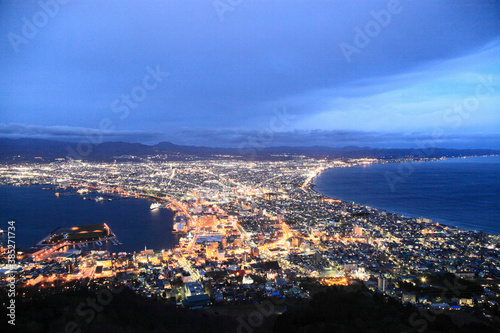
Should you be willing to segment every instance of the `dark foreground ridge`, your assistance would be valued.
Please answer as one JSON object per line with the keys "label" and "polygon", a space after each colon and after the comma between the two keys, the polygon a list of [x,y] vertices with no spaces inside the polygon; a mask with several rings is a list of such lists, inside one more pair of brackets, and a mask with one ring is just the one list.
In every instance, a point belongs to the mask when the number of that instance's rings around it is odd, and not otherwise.
{"label": "dark foreground ridge", "polygon": [[[141,297],[128,288],[123,288],[116,291],[109,287],[82,288],[76,291],[65,291],[55,294],[35,295],[30,300],[18,304],[16,326],[7,326],[6,321],[2,321],[1,331],[42,333],[43,332],[121,332],[249,332],[281,332],[285,333],[304,332],[318,333],[323,332],[409,332],[426,332],[481,333],[497,332],[494,328],[473,319],[461,318],[462,325],[455,324],[456,319],[450,315],[436,312],[424,314],[416,308],[410,305],[405,306],[395,300],[378,293],[371,295],[363,285],[359,283],[351,286],[319,287],[311,301],[296,302],[287,300],[283,303],[279,301],[286,309],[282,315],[267,316],[265,320],[251,326],[243,319],[255,315],[257,307],[250,305],[233,305],[234,312],[222,315],[223,309],[214,305],[210,311],[182,309],[158,300]],[[28,288],[22,291],[33,296],[37,291]],[[111,290],[110,296],[104,296],[103,290]],[[2,308],[0,315],[6,318],[6,310]]]}
{"label": "dark foreground ridge", "polygon": [[[104,287],[96,288],[83,288],[77,291],[63,291],[56,294],[41,295],[33,297],[30,301],[17,303],[16,313],[16,326],[8,325],[6,320],[2,320],[0,326],[0,332],[13,332],[34,333],[51,332],[93,333],[116,332],[120,333],[131,332],[236,332],[237,322],[231,318],[219,315],[213,315],[202,311],[179,308],[173,305],[140,296],[129,289],[124,287],[117,287],[117,291],[103,293]],[[2,307],[1,314],[2,318],[8,318],[6,309]],[[27,289],[22,291],[28,294],[36,291]]]}
{"label": "dark foreground ridge", "polygon": [[220,148],[197,146],[185,146],[164,142],[154,145],[146,145],[138,143],[116,142],[105,142],[97,144],[68,142],[38,139],[0,139],[0,162],[51,162],[57,159],[71,158],[92,161],[134,160],[138,158],[168,155],[168,160],[182,160],[195,158],[235,158],[257,160],[284,160],[299,156],[303,156],[315,158],[369,158],[386,159],[458,157],[500,154],[500,150],[486,149],[454,149],[431,147],[427,147],[420,149],[384,149],[353,146],[338,148],[320,146],[302,147],[264,147]]}
{"label": "dark foreground ridge", "polygon": [[400,333],[435,332],[473,333],[478,332],[498,332],[494,328],[471,318],[467,319],[465,324],[459,325],[455,323],[456,319],[447,314],[438,311],[425,313],[426,310],[418,309],[410,304],[404,305],[390,297],[384,295],[380,293],[371,294],[361,283],[347,287],[339,286],[329,287],[314,295],[313,299],[309,302],[291,309],[277,318],[275,325],[275,332],[290,333],[354,332],[358,333],[371,332],[375,333],[380,332]]}

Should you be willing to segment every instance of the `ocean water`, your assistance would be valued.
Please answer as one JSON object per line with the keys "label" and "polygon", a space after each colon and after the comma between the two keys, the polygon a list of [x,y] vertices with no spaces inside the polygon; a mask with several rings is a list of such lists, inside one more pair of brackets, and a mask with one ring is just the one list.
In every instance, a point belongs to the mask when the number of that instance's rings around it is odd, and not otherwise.
{"label": "ocean water", "polygon": [[500,234],[500,155],[499,156],[481,157],[450,159],[440,161],[380,164],[330,169],[325,171],[315,179],[315,190],[329,197],[346,201],[350,201],[410,217],[427,217],[444,224],[451,225],[471,230],[479,230],[494,234]]}
{"label": "ocean water", "polygon": [[[150,211],[149,207],[152,202],[145,199],[130,198],[107,201],[96,202],[92,200],[85,200],[78,194],[55,196],[55,190],[43,190],[41,186],[0,186],[0,228],[6,231],[8,221],[14,220],[16,228],[15,239],[17,247],[25,248],[32,246],[55,229],[61,226],[71,226],[103,223],[107,223],[123,245],[113,246],[108,243],[108,249],[113,252],[128,251],[126,252],[141,251],[145,247],[157,250],[173,248],[178,242],[178,236],[172,233],[173,219],[173,212],[164,208]],[[0,235],[0,240],[3,244],[7,244],[7,234]]]}

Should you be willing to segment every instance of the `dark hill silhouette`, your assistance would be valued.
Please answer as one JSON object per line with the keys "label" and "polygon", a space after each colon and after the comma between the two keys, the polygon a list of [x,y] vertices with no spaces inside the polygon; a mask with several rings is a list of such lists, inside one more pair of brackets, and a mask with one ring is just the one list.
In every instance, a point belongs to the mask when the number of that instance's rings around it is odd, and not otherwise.
{"label": "dark hill silhouette", "polygon": [[[114,294],[109,304],[106,302],[99,311],[94,311],[95,317],[87,322],[85,321],[90,318],[86,311],[93,308],[87,305],[77,310],[81,303],[89,304],[88,300],[97,299],[98,291],[83,290],[73,291],[62,291],[58,293],[42,296],[27,302],[17,302],[16,307],[16,327],[7,324],[7,320],[2,320],[0,326],[0,332],[28,332],[32,333],[53,332],[70,332],[93,333],[116,332],[120,333],[137,332],[183,332],[235,332],[238,324],[236,320],[230,317],[219,315],[212,315],[200,310],[192,310],[180,308],[138,295],[128,288],[124,288],[121,292]],[[4,307],[0,311],[2,318],[7,318],[6,311]]]}
{"label": "dark hill silhouette", "polygon": [[321,146],[301,147],[263,147],[227,148],[196,146],[186,146],[178,145],[168,142],[162,142],[155,145],[147,145],[138,143],[118,142],[105,142],[97,144],[68,142],[38,139],[5,139],[0,139],[0,162],[20,162],[39,161],[51,162],[58,158],[69,158],[93,161],[112,161],[118,159],[132,160],[132,156],[141,158],[158,155],[163,156],[167,155],[170,160],[183,159],[187,156],[201,158],[220,158],[229,157],[254,160],[279,160],[289,159],[299,156],[304,156],[316,158],[368,158],[389,159],[412,158],[430,158],[453,157],[500,154],[500,150],[484,149],[450,149],[446,148],[404,149],[387,149],[351,146],[339,148]]}

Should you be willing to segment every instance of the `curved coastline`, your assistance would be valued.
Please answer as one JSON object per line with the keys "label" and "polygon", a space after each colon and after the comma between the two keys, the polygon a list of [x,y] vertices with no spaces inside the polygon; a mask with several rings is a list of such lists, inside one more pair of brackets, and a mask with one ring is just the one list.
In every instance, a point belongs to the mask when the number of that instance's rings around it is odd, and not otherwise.
{"label": "curved coastline", "polygon": [[409,213],[399,210],[395,207],[380,207],[380,205],[374,204],[366,204],[359,200],[348,200],[340,195],[332,195],[332,193],[321,192],[321,191],[317,189],[317,182],[320,177],[323,176],[326,171],[342,168],[348,168],[372,166],[383,164],[399,164],[412,163],[441,162],[447,160],[457,160],[478,158],[499,157],[500,155],[488,155],[486,156],[477,156],[455,157],[432,160],[399,161],[393,161],[382,163],[373,163],[366,165],[351,165],[343,167],[332,167],[319,170],[311,180],[308,186],[309,189],[327,198],[338,200],[348,203],[352,203],[372,208],[381,211],[385,211],[389,213],[398,215],[407,218],[427,217],[437,222],[450,228],[468,231],[483,232],[492,235],[500,235],[500,231],[483,230],[491,228],[480,226],[476,227],[464,224],[459,221],[454,221],[436,216],[431,216],[427,213],[423,212],[421,214]]}

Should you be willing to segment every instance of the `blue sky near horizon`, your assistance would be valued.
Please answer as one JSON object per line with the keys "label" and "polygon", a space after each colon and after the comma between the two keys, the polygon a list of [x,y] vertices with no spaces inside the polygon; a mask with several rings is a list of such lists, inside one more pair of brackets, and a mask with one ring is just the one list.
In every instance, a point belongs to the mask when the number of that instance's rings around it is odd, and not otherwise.
{"label": "blue sky near horizon", "polygon": [[84,1],[43,0],[39,1],[5,1],[0,4],[0,137],[18,138],[27,137],[77,141],[86,140],[95,133],[105,141],[126,141],[148,143],[168,141],[178,144],[222,146],[302,146],[313,145],[336,146],[411,147],[434,146],[460,148],[500,148],[500,3],[496,1],[407,0],[371,1],[236,1],[220,0],[180,1]]}

